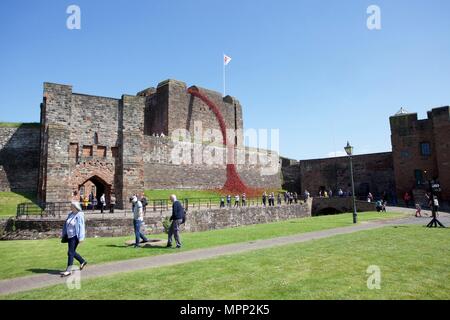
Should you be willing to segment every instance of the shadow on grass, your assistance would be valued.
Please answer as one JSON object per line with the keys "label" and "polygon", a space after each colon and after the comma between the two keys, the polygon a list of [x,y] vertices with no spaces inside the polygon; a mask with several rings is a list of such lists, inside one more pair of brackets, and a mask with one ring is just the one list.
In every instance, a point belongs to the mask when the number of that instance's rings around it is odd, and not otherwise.
{"label": "shadow on grass", "polygon": [[61,271],[62,270],[46,269],[27,269],[27,271],[38,274],[58,275],[60,275]]}
{"label": "shadow on grass", "polygon": [[[131,245],[104,245],[101,247],[115,248],[130,249],[134,249],[134,244],[129,244]],[[164,246],[144,246],[140,245],[141,249],[171,249]]]}
{"label": "shadow on grass", "polygon": [[13,191],[10,191],[16,194],[25,198],[31,202],[37,205],[38,205],[37,196],[35,193],[27,192],[23,192],[11,190]]}

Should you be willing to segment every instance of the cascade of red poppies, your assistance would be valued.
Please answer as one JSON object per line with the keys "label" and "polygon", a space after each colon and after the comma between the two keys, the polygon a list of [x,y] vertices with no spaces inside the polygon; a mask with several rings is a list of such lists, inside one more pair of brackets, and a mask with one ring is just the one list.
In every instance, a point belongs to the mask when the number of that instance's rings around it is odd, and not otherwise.
{"label": "cascade of red poppies", "polygon": [[230,192],[247,192],[251,190],[247,187],[241,179],[236,169],[236,166],[234,162],[234,150],[235,146],[231,142],[228,146],[227,141],[226,125],[222,115],[219,109],[206,95],[202,93],[195,87],[188,88],[188,93],[198,98],[205,103],[214,114],[219,124],[221,131],[223,139],[223,143],[227,148],[227,179],[225,184],[223,190]]}

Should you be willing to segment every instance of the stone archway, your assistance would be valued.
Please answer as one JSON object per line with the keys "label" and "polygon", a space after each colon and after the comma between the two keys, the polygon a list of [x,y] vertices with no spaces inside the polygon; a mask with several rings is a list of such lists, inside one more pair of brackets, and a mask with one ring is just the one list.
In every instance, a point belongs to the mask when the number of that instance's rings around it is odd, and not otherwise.
{"label": "stone archway", "polygon": [[101,178],[97,176],[93,176],[88,179],[78,186],[80,196],[85,197],[87,196],[89,198],[90,193],[97,199],[97,203],[100,204],[100,199],[103,194],[105,194],[106,203],[110,203],[110,201],[112,190],[112,185],[107,183]]}
{"label": "stone archway", "polygon": [[77,190],[79,195],[88,195],[94,186],[95,188],[96,198],[99,200],[101,196],[100,192],[105,192],[106,202],[109,203],[110,201],[111,194],[115,194],[114,176],[115,169],[114,164],[97,161],[89,161],[77,164],[71,173],[71,182],[70,184],[73,190]]}

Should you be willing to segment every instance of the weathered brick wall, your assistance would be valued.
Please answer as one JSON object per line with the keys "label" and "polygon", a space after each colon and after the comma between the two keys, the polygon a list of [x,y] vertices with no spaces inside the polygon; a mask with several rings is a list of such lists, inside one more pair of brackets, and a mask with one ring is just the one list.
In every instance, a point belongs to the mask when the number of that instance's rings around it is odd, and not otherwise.
{"label": "weathered brick wall", "polygon": [[302,193],[301,177],[300,162],[298,161],[285,158],[281,158],[282,187],[283,189],[293,192]]}
{"label": "weathered brick wall", "polygon": [[[76,94],[72,94],[71,115],[70,141],[76,151],[70,154],[70,178],[71,189],[75,190],[93,176],[97,176],[108,185],[107,194],[115,192],[115,185],[116,159],[113,153],[113,148],[118,148],[120,143],[119,138],[119,111],[120,100],[111,98]],[[87,155],[83,153],[83,147],[92,147],[92,155]]]}
{"label": "weathered brick wall", "polygon": [[[294,191],[302,193],[306,190],[310,192],[312,196],[316,196],[321,188],[331,189],[335,194],[340,187],[344,191],[351,191],[351,185],[349,161],[348,157],[337,157],[324,159],[304,160],[300,161],[299,164],[295,163],[291,165],[288,163],[282,170],[284,177],[284,181],[290,181],[293,188],[289,191]],[[353,156],[353,163],[355,187],[355,192],[359,198],[364,199],[370,191],[375,196],[380,196],[385,191],[389,194],[395,194],[395,183],[392,160],[392,153],[384,153],[372,154]]]}
{"label": "weathered brick wall", "polygon": [[46,160],[41,162],[40,189],[39,195],[42,201],[53,202],[69,201],[71,197],[70,178],[70,164],[69,155],[71,119],[72,86],[48,83],[44,83],[44,99],[41,110],[42,139],[41,158]]}
{"label": "weathered brick wall", "polygon": [[130,195],[143,192],[144,188],[144,163],[143,159],[144,145],[144,121],[145,97],[122,95],[120,128],[121,126],[121,171],[118,176],[120,186],[119,189],[121,190],[118,195],[119,203],[123,204],[127,202]]}
{"label": "weathered brick wall", "polygon": [[414,172],[416,169],[427,170],[430,177],[434,177],[438,174],[437,165],[435,156],[421,156],[420,142],[430,142],[432,150],[435,150],[432,122],[427,120],[417,120],[417,114],[406,114],[399,116],[390,117],[391,135],[391,139],[393,154],[393,163],[394,167],[398,198],[402,199],[405,192],[411,193],[416,186],[416,182]]}
{"label": "weathered brick wall", "polygon": [[[213,112],[201,100],[190,95],[187,91],[187,87],[185,83],[177,80],[167,80],[160,83],[156,91],[157,97],[146,101],[151,105],[150,110],[153,120],[149,130],[150,134],[160,134],[171,135],[175,130],[184,129],[189,131],[192,137],[194,137],[194,124],[200,122],[202,123],[203,130],[214,129],[220,129],[218,122]],[[203,88],[199,88],[219,109],[224,119],[227,129],[243,129],[242,107],[237,99],[229,96],[223,98],[221,94],[217,92]],[[243,144],[242,136],[238,134],[238,146]]]}
{"label": "weathered brick wall", "polygon": [[450,202],[450,108],[447,107],[432,109],[431,114],[433,121],[433,130],[434,144],[436,152],[436,159],[439,175],[439,179],[442,189],[441,197],[448,202]]}
{"label": "weathered brick wall", "polygon": [[32,124],[23,124],[16,128],[0,127],[0,191],[8,191],[36,193],[38,185],[39,153],[40,129],[38,125]]}
{"label": "weathered brick wall", "polygon": [[[160,137],[144,136],[145,189],[152,189],[190,188],[199,189],[217,189],[222,188],[226,180],[226,148],[218,146],[213,147],[205,145],[186,143],[187,144],[175,143],[168,137],[162,138]],[[281,182],[280,168],[277,157],[272,158],[277,162],[273,164],[274,168],[273,172],[270,172],[268,163],[272,157],[268,156],[267,152],[258,152],[247,149],[239,149],[235,156],[244,161],[237,160],[237,169],[244,182],[249,186],[255,188],[264,188],[273,189],[280,188]],[[183,165],[179,165],[174,162],[173,156],[177,154],[176,150],[183,150],[188,153]],[[208,160],[212,158],[220,160],[211,164]],[[200,154],[200,158],[195,154]]]}
{"label": "weathered brick wall", "polygon": [[[416,186],[415,170],[427,171],[427,174],[423,176],[424,180],[438,178],[442,187],[441,199],[450,201],[450,144],[449,140],[450,134],[450,107],[443,107],[441,108],[436,108],[428,112],[428,119],[418,120],[417,113],[405,114],[397,115],[390,118],[391,135],[397,192],[399,198],[403,198],[404,192],[411,192],[416,189],[426,189],[426,186]],[[431,155],[421,155],[420,143],[427,142],[431,144]]]}
{"label": "weathered brick wall", "polygon": [[[185,232],[195,232],[265,223],[297,218],[311,217],[311,203],[296,205],[264,208],[262,207],[253,207],[234,209],[215,209],[195,211],[189,211],[186,224],[182,227]],[[65,220],[54,220],[44,219],[22,220],[10,219],[6,224],[4,232],[0,240],[18,240],[54,238],[60,237],[60,233]],[[106,237],[127,236],[134,237],[132,222],[131,218],[104,219],[98,218],[86,218],[86,232],[88,237]],[[165,216],[165,214],[145,218],[146,232],[152,234],[158,234],[164,231],[162,222]]]}

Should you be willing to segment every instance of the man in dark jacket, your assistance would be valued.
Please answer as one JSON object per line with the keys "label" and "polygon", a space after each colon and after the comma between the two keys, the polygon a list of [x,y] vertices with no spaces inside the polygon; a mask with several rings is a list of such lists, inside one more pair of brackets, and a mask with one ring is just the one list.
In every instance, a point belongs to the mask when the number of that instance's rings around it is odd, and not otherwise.
{"label": "man in dark jacket", "polygon": [[171,195],[170,198],[173,204],[172,209],[172,215],[170,219],[170,221],[172,221],[168,234],[168,240],[167,247],[172,247],[172,237],[174,237],[176,242],[176,248],[181,248],[181,245],[179,233],[180,226],[182,223],[184,216],[184,209],[181,203],[177,200],[176,195]]}

